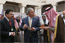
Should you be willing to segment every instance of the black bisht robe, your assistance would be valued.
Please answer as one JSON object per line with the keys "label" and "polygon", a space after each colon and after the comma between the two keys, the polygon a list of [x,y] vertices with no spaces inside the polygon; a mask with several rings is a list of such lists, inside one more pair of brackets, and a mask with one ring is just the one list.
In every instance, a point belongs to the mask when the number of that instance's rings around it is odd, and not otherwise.
{"label": "black bisht robe", "polygon": [[64,22],[62,17],[60,16],[62,15],[58,15],[56,21],[55,31],[54,36],[54,43],[64,43],[65,34],[64,36],[65,33],[64,32]]}

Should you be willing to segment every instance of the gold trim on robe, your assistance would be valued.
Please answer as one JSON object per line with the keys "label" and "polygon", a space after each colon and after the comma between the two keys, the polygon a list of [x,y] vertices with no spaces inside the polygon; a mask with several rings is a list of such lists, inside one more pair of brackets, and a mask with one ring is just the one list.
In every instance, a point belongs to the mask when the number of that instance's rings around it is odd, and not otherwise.
{"label": "gold trim on robe", "polygon": [[57,29],[58,19],[59,13],[56,18],[56,22],[55,27],[54,36],[53,43],[54,43],[54,41],[56,37]]}
{"label": "gold trim on robe", "polygon": [[49,43],[50,43],[50,39],[49,30],[47,30],[48,39]]}

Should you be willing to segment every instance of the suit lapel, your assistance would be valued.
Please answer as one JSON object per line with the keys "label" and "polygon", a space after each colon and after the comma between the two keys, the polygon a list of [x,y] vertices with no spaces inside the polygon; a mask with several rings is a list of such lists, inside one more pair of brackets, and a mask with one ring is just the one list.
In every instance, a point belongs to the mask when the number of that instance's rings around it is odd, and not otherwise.
{"label": "suit lapel", "polygon": [[32,19],[32,23],[31,28],[33,26],[34,22],[34,16]]}
{"label": "suit lapel", "polygon": [[27,20],[27,24],[29,27],[29,20],[27,16],[26,22]]}
{"label": "suit lapel", "polygon": [[10,25],[6,18],[4,18],[4,22],[5,21],[4,23],[6,24],[6,26],[10,27]]}

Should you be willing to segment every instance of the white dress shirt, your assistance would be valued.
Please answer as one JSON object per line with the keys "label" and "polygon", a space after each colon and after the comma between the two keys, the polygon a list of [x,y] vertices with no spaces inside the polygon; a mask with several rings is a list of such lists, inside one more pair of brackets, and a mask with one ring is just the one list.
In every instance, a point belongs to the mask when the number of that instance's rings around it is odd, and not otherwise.
{"label": "white dress shirt", "polygon": [[[62,19],[63,18],[63,14],[61,14]],[[65,19],[63,19],[63,20],[65,24]]]}
{"label": "white dress shirt", "polygon": [[29,25],[31,28],[32,22],[32,17],[31,19],[28,15],[28,22],[31,22],[31,24]]}
{"label": "white dress shirt", "polygon": [[[28,15],[28,22],[31,22],[31,24],[29,24],[30,29],[32,25],[32,20],[33,16],[31,19]],[[36,31],[36,28],[34,28],[34,31]]]}

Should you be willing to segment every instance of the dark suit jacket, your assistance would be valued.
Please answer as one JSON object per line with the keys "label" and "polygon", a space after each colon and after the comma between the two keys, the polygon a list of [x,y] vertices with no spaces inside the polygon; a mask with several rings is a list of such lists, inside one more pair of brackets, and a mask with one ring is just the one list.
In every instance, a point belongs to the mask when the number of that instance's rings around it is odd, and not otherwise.
{"label": "dark suit jacket", "polygon": [[[10,25],[6,18],[5,18],[0,22],[1,24],[1,42],[13,42],[14,41],[14,37],[13,36],[9,36],[9,32],[14,32],[15,30],[14,22],[13,19],[11,23],[12,25],[11,27]],[[13,31],[11,31],[11,28],[13,28]]]}
{"label": "dark suit jacket", "polygon": [[38,21],[40,21],[39,18],[40,17],[33,17],[32,20],[32,26],[30,27],[34,27],[36,30],[36,31],[32,31],[28,30],[29,29],[23,29],[24,24],[27,24],[29,27],[28,17],[24,18],[22,21],[22,25],[21,26],[22,30],[24,30],[24,42],[29,42],[30,43],[30,41],[33,42],[38,42],[38,37],[37,30],[38,32],[40,29],[39,30],[40,24],[40,22]]}

